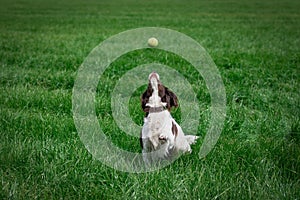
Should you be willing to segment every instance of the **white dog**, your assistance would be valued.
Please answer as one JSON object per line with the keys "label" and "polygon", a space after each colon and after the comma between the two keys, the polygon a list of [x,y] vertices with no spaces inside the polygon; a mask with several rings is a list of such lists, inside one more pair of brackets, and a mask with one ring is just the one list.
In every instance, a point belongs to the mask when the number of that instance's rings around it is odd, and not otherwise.
{"label": "white dog", "polygon": [[185,135],[181,128],[178,124],[172,117],[169,110],[173,107],[177,107],[178,103],[176,95],[166,87],[162,85],[159,79],[159,75],[154,72],[149,75],[149,82],[147,90],[143,94],[141,98],[142,109],[146,112],[146,116],[144,119],[144,123],[141,134],[140,142],[141,142],[143,157],[144,161],[148,164],[152,163],[156,163],[162,160],[169,160],[176,157],[181,153],[192,152],[190,145],[196,142],[198,137],[193,135]]}

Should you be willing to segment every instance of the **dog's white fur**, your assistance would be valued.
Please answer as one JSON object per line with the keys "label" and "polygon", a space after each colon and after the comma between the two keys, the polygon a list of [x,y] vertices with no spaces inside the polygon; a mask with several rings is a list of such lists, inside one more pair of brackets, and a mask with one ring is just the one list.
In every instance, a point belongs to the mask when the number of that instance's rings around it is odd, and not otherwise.
{"label": "dog's white fur", "polygon": [[[173,118],[168,110],[163,110],[159,112],[149,112],[148,116],[144,118],[144,123],[141,134],[143,159],[147,164],[167,159],[171,159],[176,156],[180,153],[191,153],[191,149],[190,145],[196,142],[198,137],[193,135],[185,135],[181,128],[178,124]],[[153,90],[152,95],[149,99],[149,101],[146,105],[152,108],[166,107],[166,103],[162,102],[160,97],[158,94],[158,87],[159,75],[155,73],[151,73],[149,76],[149,81],[151,84]]]}

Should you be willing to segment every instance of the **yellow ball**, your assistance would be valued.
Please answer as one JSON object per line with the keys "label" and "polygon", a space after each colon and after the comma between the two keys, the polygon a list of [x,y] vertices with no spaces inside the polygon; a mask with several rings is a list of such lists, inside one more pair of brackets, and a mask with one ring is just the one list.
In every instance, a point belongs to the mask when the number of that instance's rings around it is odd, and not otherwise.
{"label": "yellow ball", "polygon": [[148,39],[148,44],[150,47],[154,47],[158,46],[158,40],[156,38],[152,37]]}

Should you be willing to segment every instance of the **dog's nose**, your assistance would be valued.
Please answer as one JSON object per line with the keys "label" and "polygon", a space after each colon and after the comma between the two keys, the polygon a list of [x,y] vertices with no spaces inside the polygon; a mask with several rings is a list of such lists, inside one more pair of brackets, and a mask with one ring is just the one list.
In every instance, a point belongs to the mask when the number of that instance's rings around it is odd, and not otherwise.
{"label": "dog's nose", "polygon": [[154,78],[158,80],[159,80],[159,76],[156,72],[152,72],[149,76],[149,80],[152,80],[150,79]]}

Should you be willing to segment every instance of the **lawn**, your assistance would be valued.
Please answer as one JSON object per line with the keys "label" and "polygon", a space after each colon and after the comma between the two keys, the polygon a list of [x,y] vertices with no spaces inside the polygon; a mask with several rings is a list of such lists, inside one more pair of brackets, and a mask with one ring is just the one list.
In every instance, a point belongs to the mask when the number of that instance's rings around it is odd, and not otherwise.
{"label": "lawn", "polygon": [[[0,199],[300,199],[300,28],[300,2],[292,0],[258,1],[235,0],[229,1],[165,0],[140,1],[130,0],[45,1],[37,0],[0,0],[0,174],[1,178]],[[141,152],[138,138],[130,136],[119,129],[113,118],[111,108],[111,93],[120,78],[128,71],[139,65],[154,62],[158,62],[171,67],[179,72],[188,80],[199,101],[200,123],[196,134],[201,137],[199,142],[193,146],[192,154],[182,156],[169,166],[153,172],[143,173],[130,173],[111,168],[91,156],[79,136],[73,120],[72,103],[72,93],[78,70],[85,59],[96,46],[109,37],[124,31],[141,27],[162,27],[172,29],[188,35],[202,45],[211,56],[219,70],[226,90],[227,112],[222,133],[215,147],[206,157],[199,159],[198,154],[210,120],[210,96],[202,77],[189,63],[176,55],[156,49],[144,49],[130,52],[114,61],[99,80],[95,102],[97,118],[107,137],[118,147],[133,152]],[[146,86],[147,81],[145,76],[145,85],[134,92],[130,100],[129,109],[133,121],[141,126],[144,115],[140,108],[139,98]],[[181,121],[180,108],[171,112],[177,120]]]}

